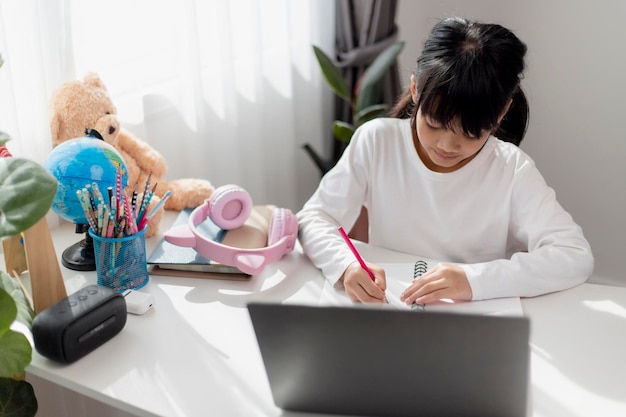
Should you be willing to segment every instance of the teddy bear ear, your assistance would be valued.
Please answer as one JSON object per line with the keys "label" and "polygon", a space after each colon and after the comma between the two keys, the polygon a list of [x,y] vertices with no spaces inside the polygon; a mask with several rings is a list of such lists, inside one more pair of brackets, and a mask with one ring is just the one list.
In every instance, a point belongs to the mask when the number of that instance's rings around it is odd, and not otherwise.
{"label": "teddy bear ear", "polygon": [[86,84],[106,90],[106,87],[102,81],[97,73],[93,72],[88,72],[84,77],[84,83]]}

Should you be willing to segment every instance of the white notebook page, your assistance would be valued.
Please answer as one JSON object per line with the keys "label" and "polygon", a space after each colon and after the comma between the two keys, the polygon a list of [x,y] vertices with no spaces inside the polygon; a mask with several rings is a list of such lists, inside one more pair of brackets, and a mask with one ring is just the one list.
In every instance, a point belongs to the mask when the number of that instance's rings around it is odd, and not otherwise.
{"label": "white notebook page", "polygon": [[[430,312],[449,312],[473,314],[517,316],[522,316],[523,312],[519,296],[475,301],[455,301],[446,299],[433,303],[426,304],[424,310]],[[390,306],[401,309],[411,310],[411,307],[400,301],[400,294],[409,286],[413,279],[415,263],[381,263],[377,264],[385,269],[387,281],[387,288],[386,295]],[[319,302],[320,305],[337,306],[345,306],[354,304],[346,294],[341,284],[336,288],[326,280]],[[427,262],[428,268],[432,267],[435,263]]]}

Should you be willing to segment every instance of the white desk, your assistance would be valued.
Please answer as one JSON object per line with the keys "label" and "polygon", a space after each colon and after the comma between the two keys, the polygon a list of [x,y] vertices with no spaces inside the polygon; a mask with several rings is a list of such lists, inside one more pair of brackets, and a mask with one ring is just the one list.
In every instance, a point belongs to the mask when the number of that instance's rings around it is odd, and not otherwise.
{"label": "white desk", "polygon": [[[323,277],[300,252],[294,252],[247,282],[152,276],[149,284],[141,290],[152,294],[155,298],[154,309],[142,316],[129,315],[125,329],[111,340],[74,364],[59,365],[34,353],[32,363],[27,369],[27,379],[34,385],[40,404],[39,417],[66,415],[149,416],[298,416],[303,414],[285,412],[274,406],[271,394],[246,307],[249,301],[260,300],[290,303],[316,303],[323,285]],[[626,413],[626,288],[586,284],[571,290],[522,301],[524,312],[531,320],[532,366],[531,409],[529,414],[538,417],[585,416],[624,417]],[[368,260],[380,262],[410,262],[414,257],[361,245],[360,249]],[[65,248],[81,238],[73,232],[72,224],[52,231],[58,257]],[[62,268],[67,283],[82,274],[89,283],[95,283],[95,272],[81,273]],[[156,236],[147,240],[148,254],[160,238]],[[166,213],[161,229],[174,219],[174,213]],[[77,399],[83,399],[83,405],[75,405]]]}

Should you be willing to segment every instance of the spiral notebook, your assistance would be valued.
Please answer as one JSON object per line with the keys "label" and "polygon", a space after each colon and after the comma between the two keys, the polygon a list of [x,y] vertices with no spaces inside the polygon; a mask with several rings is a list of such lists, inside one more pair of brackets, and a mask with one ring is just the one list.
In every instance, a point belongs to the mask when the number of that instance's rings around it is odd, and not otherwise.
{"label": "spiral notebook", "polygon": [[[410,284],[412,280],[420,276],[439,262],[419,258],[417,261],[409,263],[379,263],[378,265],[385,269],[387,282],[387,289],[386,294],[390,306],[404,310],[438,312],[449,312],[473,314],[517,316],[523,316],[520,297],[512,297],[473,301],[458,301],[446,299],[420,306],[409,306],[400,300],[400,295]],[[342,284],[338,283],[334,286],[326,280],[319,302],[320,305],[329,306],[345,306],[354,304],[346,294]]]}

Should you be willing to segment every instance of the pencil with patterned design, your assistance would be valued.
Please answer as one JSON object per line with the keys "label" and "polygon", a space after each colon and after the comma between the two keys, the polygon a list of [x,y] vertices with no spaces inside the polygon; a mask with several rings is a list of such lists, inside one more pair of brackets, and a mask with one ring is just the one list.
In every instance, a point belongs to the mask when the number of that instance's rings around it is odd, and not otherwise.
{"label": "pencil with patterned design", "polygon": [[117,212],[120,212],[121,199],[122,193],[122,173],[121,169],[118,168],[116,174],[116,181],[115,186],[116,184],[115,194],[117,199],[116,201],[117,205],[116,208]]}
{"label": "pencil with patterned design", "polygon": [[151,177],[151,173],[149,173],[146,180],[140,204],[139,203],[140,210],[143,206],[149,190],[150,186]]}

